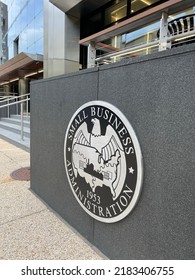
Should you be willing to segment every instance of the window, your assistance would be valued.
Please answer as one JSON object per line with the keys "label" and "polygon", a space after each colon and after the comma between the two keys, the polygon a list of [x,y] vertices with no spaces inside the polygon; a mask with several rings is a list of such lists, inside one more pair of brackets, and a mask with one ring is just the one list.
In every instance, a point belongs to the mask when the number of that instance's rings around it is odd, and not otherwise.
{"label": "window", "polygon": [[112,0],[108,2],[108,3],[101,7],[97,10],[81,19],[81,38],[87,37],[88,36],[112,25],[116,24],[121,21],[131,17],[146,10],[159,4],[167,1],[169,0]]}
{"label": "window", "polygon": [[125,0],[117,0],[119,1],[115,1],[115,4],[105,10],[105,25],[108,25],[112,23],[116,22],[121,19],[126,17],[127,15],[127,1]]}
{"label": "window", "polygon": [[19,52],[19,37],[17,37],[14,41],[14,56],[16,56]]}
{"label": "window", "polygon": [[147,8],[152,5],[156,3],[157,2],[161,2],[158,0],[132,0],[131,3],[131,13],[134,13],[140,10]]}

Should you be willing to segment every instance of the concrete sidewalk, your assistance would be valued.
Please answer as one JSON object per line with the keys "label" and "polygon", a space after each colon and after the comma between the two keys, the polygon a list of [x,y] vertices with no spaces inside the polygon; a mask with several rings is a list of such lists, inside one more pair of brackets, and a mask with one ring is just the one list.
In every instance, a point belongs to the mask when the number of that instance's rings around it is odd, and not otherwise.
{"label": "concrete sidewalk", "polygon": [[77,233],[32,193],[30,189],[30,181],[20,181],[12,179],[10,175],[12,172],[20,168],[30,166],[30,154],[1,139],[0,140],[0,259],[9,260],[42,259],[50,260],[52,259],[61,260],[73,259],[82,260],[93,260],[106,259],[103,255],[93,248]]}

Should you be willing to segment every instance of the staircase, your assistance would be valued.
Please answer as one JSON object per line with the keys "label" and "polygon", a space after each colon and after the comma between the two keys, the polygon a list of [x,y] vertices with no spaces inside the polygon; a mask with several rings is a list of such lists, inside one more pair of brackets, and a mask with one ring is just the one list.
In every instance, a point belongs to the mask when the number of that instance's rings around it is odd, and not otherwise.
{"label": "staircase", "polygon": [[21,139],[21,116],[19,115],[11,115],[10,118],[1,118],[0,121],[0,138],[4,139],[25,150],[30,151],[30,116],[23,116],[23,139]]}

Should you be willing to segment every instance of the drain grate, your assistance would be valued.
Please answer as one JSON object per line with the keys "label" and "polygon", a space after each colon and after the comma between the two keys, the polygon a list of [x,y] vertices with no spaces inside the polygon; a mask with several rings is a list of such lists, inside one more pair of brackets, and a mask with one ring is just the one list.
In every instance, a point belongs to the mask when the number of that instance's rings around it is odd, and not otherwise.
{"label": "drain grate", "polygon": [[25,168],[21,168],[14,171],[10,174],[11,178],[13,178],[15,180],[25,181],[29,181],[30,179],[30,167],[23,167]]}

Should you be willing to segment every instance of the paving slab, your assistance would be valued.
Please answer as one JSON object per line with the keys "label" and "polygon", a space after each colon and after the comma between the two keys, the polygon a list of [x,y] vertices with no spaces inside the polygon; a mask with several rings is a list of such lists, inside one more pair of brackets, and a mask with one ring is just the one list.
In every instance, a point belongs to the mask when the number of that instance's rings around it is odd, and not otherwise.
{"label": "paving slab", "polygon": [[30,181],[26,181],[14,180],[10,175],[12,172],[22,167],[30,166],[30,154],[27,152],[1,139],[0,140],[0,226],[0,259],[3,260],[72,260],[96,260],[107,259],[97,249],[93,247],[81,236],[35,195],[30,188]]}

